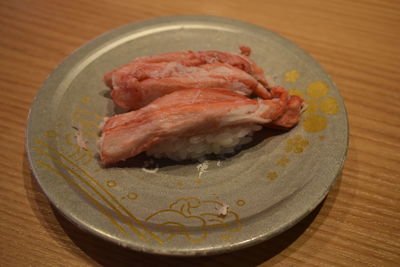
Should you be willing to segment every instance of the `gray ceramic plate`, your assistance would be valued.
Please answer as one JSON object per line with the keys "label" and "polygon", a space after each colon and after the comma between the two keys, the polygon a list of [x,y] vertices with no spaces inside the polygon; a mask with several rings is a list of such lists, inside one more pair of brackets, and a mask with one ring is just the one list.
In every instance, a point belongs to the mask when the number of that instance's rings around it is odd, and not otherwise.
{"label": "gray ceramic plate", "polygon": [[[315,208],[328,192],[341,169],[346,153],[348,138],[348,129],[345,107],[337,89],[329,77],[311,57],[291,42],[263,28],[230,19],[205,16],[177,16],[159,18],[125,26],[102,35],[74,52],[52,73],[41,89],[32,107],[27,128],[27,147],[30,163],[36,178],[50,201],[72,222],[96,235],[134,250],[171,255],[200,255],[220,253],[242,248],[268,239],[289,228]],[[252,47],[251,57],[280,85],[305,98],[309,107],[299,125],[289,132],[263,131],[256,134],[254,142],[236,154],[225,159],[210,159],[202,164],[190,162],[181,163],[164,161],[154,163],[150,168],[158,166],[158,172],[142,168],[149,159],[142,156],[136,157],[123,166],[104,169],[100,167],[96,153],[97,126],[104,116],[114,114],[115,110],[102,79],[104,73],[137,57],[170,51],[189,50],[216,50],[238,52],[240,44]],[[88,151],[81,149],[76,142],[74,126],[80,129],[88,144]],[[226,216],[218,216],[222,206],[230,206]]]}

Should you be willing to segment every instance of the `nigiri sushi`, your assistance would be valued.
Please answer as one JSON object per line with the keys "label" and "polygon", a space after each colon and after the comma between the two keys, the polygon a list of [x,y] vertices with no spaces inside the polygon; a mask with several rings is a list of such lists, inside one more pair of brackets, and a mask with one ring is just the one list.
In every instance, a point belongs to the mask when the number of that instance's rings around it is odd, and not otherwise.
{"label": "nigiri sushi", "polygon": [[145,151],[150,155],[158,157],[168,157],[176,160],[197,159],[208,154],[222,154],[232,152],[235,147],[249,141],[249,137],[253,132],[261,129],[263,125],[267,125],[289,128],[297,124],[303,101],[298,96],[289,96],[286,90],[280,87],[275,87],[271,89],[272,99],[251,99],[225,88],[212,89],[208,88],[198,88],[174,91],[173,93],[161,97],[141,109],[112,117],[105,122],[99,142],[99,147],[101,162],[106,166],[135,156]]}
{"label": "nigiri sushi", "polygon": [[139,58],[104,75],[104,80],[107,86],[112,90],[111,95],[115,104],[128,110],[138,109],[146,105],[159,97],[170,93],[177,90],[193,88],[219,88],[221,87],[230,89],[245,95],[249,95],[254,94],[264,99],[272,98],[269,89],[269,85],[265,77],[263,70],[247,57],[250,53],[250,48],[241,46],[242,54],[238,54],[215,51],[204,51],[194,52],[190,51],[166,53],[148,57]]}

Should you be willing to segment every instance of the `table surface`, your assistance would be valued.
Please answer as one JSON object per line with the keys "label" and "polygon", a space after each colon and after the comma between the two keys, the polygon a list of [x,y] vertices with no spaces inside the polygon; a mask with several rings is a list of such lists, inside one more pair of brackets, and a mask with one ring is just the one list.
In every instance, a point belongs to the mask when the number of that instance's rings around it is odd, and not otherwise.
{"label": "table surface", "polygon": [[[351,1],[342,0],[322,1],[311,0],[295,1],[284,0],[278,1],[199,1],[123,0],[119,1],[49,0],[36,1],[28,0],[4,1],[0,2],[0,86],[0,149],[4,152],[1,156],[0,211],[0,266],[69,266],[128,265],[139,266],[148,264],[185,266],[191,264],[241,266],[268,265],[345,266],[393,266],[400,263],[400,105],[396,102],[400,100],[400,1],[365,0]],[[340,177],[325,200],[308,216],[288,231],[261,244],[228,254],[199,258],[180,258],[148,255],[127,250],[99,239],[80,230],[65,219],[51,206],[33,178],[27,160],[24,142],[27,114],[38,89],[49,74],[66,56],[85,43],[104,32],[125,24],[154,17],[180,14],[205,14],[229,17],[258,25],[278,33],[297,44],[317,59],[332,77],[345,100],[350,124],[350,144],[346,162]]]}

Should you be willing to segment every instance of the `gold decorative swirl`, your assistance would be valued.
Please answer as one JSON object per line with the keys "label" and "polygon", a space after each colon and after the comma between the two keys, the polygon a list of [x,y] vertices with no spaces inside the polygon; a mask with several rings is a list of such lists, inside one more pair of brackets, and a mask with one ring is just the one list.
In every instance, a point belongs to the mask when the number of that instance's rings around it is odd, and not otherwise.
{"label": "gold decorative swirl", "polygon": [[54,173],[58,175],[80,192],[90,201],[98,208],[101,213],[103,213],[120,232],[126,233],[126,232],[119,224],[104,208],[99,202],[92,197],[91,197],[89,193],[81,187],[66,175],[53,168],[47,164],[39,160],[38,159],[37,164],[38,164]]}
{"label": "gold decorative swirl", "polygon": [[[171,203],[168,207],[168,209],[162,209],[148,216],[145,220],[147,222],[156,224],[165,241],[169,241],[179,234],[185,237],[192,242],[199,242],[205,240],[208,234],[208,230],[212,228],[220,228],[230,232],[236,232],[240,231],[242,226],[240,222],[240,218],[238,214],[230,209],[225,216],[221,216],[218,212],[219,209],[225,205],[215,200],[201,200],[195,197],[187,197],[185,198],[181,198]],[[200,230],[192,231],[189,229],[194,227]]]}
{"label": "gold decorative swirl", "polygon": [[[138,219],[125,207],[100,183],[93,177],[67,157],[57,150],[48,144],[40,140],[36,140],[36,143],[45,147],[51,151],[65,160],[75,168],[73,169],[78,169],[83,175],[83,176],[79,174],[75,171],[67,166],[62,161],[48,153],[39,149],[38,152],[48,156],[50,158],[55,162],[58,162],[62,166],[67,169],[75,176],[88,186],[97,194],[119,215],[128,225],[143,241],[148,242],[148,238],[144,236],[141,230],[160,243],[164,242],[156,235],[144,226],[140,220]],[[88,177],[87,178],[104,192],[117,206],[117,207],[113,204],[101,193],[91,184],[82,176]],[[119,210],[118,208],[122,209],[129,217],[138,227],[134,226]]]}

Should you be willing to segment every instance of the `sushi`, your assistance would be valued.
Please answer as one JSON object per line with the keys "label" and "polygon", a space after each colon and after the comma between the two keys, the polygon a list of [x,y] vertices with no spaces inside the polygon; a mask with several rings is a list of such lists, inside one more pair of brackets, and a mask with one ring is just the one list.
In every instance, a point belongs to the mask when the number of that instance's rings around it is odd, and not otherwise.
{"label": "sushi", "polygon": [[234,152],[243,145],[251,141],[253,133],[265,127],[283,129],[290,129],[300,121],[302,111],[305,105],[303,99],[297,96],[290,96],[286,90],[267,81],[264,71],[249,58],[251,51],[249,47],[241,46],[241,54],[213,51],[194,51],[173,52],[138,58],[104,75],[104,82],[111,90],[112,99],[115,104],[130,111],[104,120],[101,126],[101,134],[98,145],[101,162],[104,166],[109,166],[144,152],[150,156],[158,158],[169,158],[175,160],[200,159],[209,154],[221,155]]}
{"label": "sushi", "polygon": [[270,87],[270,83],[268,83],[263,70],[252,61],[248,57],[251,51],[249,47],[241,47],[242,54],[229,53],[216,51],[197,51],[171,52],[148,57],[138,58],[131,62],[105,74],[104,79],[105,84],[111,89],[111,95],[115,104],[127,110],[134,110],[145,106],[157,98],[170,93],[174,91],[193,88],[227,88],[247,96],[254,95],[264,99],[271,98]]}
{"label": "sushi", "polygon": [[103,165],[107,166],[145,152],[150,156],[161,157],[166,157],[176,160],[197,159],[209,154],[221,154],[233,152],[235,148],[251,140],[251,134],[255,131],[260,130],[263,126],[285,128],[290,128],[297,124],[300,117],[303,101],[300,97],[288,95],[287,91],[281,87],[272,87],[270,99],[251,99],[226,88],[195,88],[176,91],[158,98],[143,108],[115,116],[106,120],[101,130],[102,134],[99,140],[99,148],[101,161]]}

